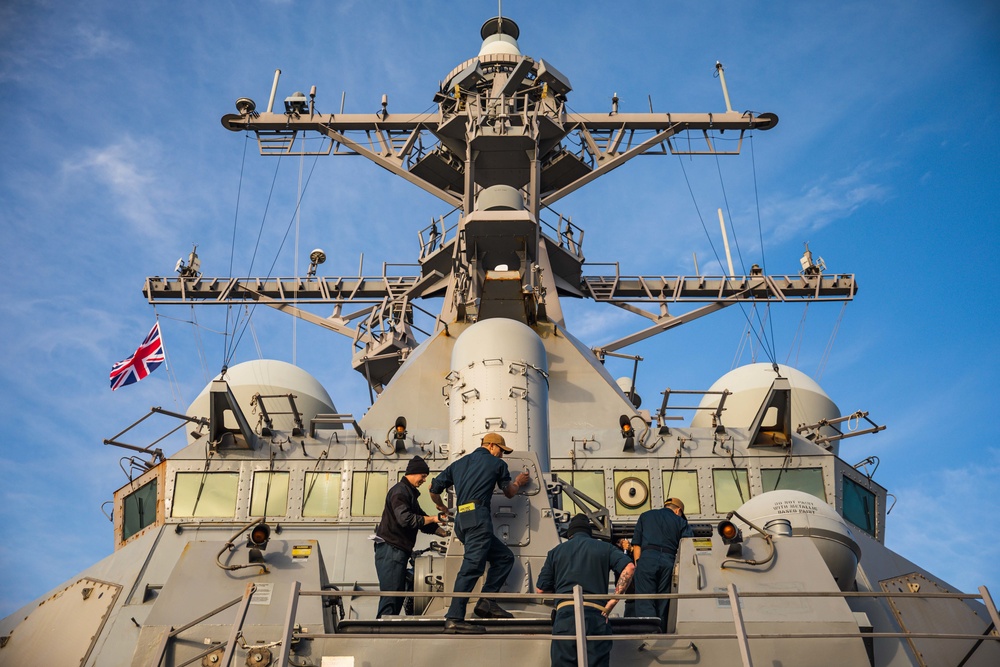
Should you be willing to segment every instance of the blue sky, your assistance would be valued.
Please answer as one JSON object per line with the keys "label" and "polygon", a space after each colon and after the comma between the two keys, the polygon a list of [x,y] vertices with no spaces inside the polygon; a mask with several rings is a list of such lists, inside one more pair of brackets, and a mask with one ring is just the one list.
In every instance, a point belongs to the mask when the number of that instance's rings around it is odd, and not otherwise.
{"label": "blue sky", "polygon": [[[243,95],[265,106],[275,68],[283,69],[278,97],[316,85],[318,108],[372,113],[388,93],[390,113],[427,111],[440,78],[479,49],[478,27],[497,11],[495,2],[206,2],[135,3],[8,0],[0,5],[0,82],[8,128],[0,158],[0,244],[11,283],[0,303],[0,401],[6,429],[0,448],[0,518],[9,536],[0,542],[0,616],[39,596],[112,551],[112,530],[100,507],[126,479],[118,463],[125,452],[101,444],[156,405],[182,411],[223,363],[226,311],[159,308],[170,369],[112,394],[107,371],[142,340],[157,315],[140,294],[144,276],[173,274],[174,263],[197,242],[205,275],[262,274],[304,272],[311,247],[327,250],[324,275],[354,275],[364,252],[366,274],[378,273],[382,261],[414,262],[417,230],[445,210],[434,198],[358,158],[277,161],[256,156],[256,146],[218,124]],[[743,265],[763,262],[769,273],[796,273],[805,241],[832,272],[857,274],[861,292],[842,314],[840,305],[787,306],[770,314],[776,357],[815,377],[844,412],[865,409],[888,430],[843,443],[841,456],[852,463],[874,454],[882,461],[874,477],[896,497],[887,525],[888,546],[967,592],[984,583],[1000,595],[1000,567],[989,529],[1000,510],[1000,445],[990,432],[997,411],[989,394],[1000,371],[994,343],[1000,313],[991,278],[1000,227],[997,204],[1000,103],[1000,10],[993,1],[781,2],[748,10],[745,3],[504,1],[504,11],[521,26],[521,52],[553,63],[573,84],[572,110],[603,111],[617,92],[623,111],[722,111],[725,107],[713,64],[723,62],[734,108],[778,113],[778,128],[753,136],[738,159],[639,158],[556,205],[586,231],[584,251],[591,262],[620,260],[625,274],[691,275],[695,252],[703,274],[721,271],[701,222],[719,249],[717,207],[727,209]],[[745,315],[733,308],[623,351],[644,356],[637,385],[650,403],[663,388],[705,388],[736,364],[767,357],[741,346]],[[270,311],[257,313],[233,360],[257,358],[257,341],[267,356],[294,361],[318,377],[342,411],[365,412],[368,391],[349,368],[350,342]],[[620,311],[572,306],[569,325],[595,346],[645,327],[646,321]],[[301,169],[305,192],[297,234],[289,229]],[[262,220],[260,251],[250,265]]]}

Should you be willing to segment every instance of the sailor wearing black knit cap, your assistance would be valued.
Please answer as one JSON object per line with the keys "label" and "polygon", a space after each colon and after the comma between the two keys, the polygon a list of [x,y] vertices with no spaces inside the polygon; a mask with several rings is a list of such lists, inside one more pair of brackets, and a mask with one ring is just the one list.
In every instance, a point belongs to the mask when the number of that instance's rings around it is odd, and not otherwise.
{"label": "sailor wearing black knit cap", "polygon": [[[609,543],[593,538],[590,520],[584,514],[577,514],[570,522],[566,535],[568,539],[548,552],[546,559],[539,573],[536,593],[571,594],[575,585],[580,584],[584,595],[606,595],[608,591],[608,575],[612,570],[617,577],[616,594],[621,594],[628,588],[635,567],[630,558],[620,549]],[[584,601],[584,613],[585,631],[587,635],[611,635],[612,631],[606,616],[616,604],[616,600]],[[568,600],[558,603],[551,628],[553,635],[575,635],[574,601]],[[553,639],[550,649],[551,666],[576,665],[576,641]],[[608,666],[612,643],[608,640],[587,641],[587,664],[593,667]]]}
{"label": "sailor wearing black knit cap", "polygon": [[[437,525],[447,519],[439,515],[427,516],[418,503],[419,492],[418,487],[424,483],[430,471],[426,462],[419,456],[414,456],[409,462],[402,479],[388,491],[381,520],[375,531],[375,565],[380,589],[384,591],[400,591],[409,590],[406,576],[407,564],[412,553],[418,531],[434,534],[445,535],[444,531]],[[404,597],[380,597],[377,618],[386,615],[398,615],[403,607]]]}

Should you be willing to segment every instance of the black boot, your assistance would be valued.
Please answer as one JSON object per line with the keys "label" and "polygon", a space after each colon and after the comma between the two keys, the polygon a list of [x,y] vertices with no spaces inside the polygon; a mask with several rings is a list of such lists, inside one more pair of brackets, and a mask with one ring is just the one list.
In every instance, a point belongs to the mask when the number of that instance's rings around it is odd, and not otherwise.
{"label": "black boot", "polygon": [[474,613],[481,618],[513,618],[513,614],[505,610],[497,604],[493,599],[481,598],[474,609]]}
{"label": "black boot", "polygon": [[484,627],[475,625],[459,619],[446,619],[444,625],[444,632],[450,634],[482,634],[487,631]]}

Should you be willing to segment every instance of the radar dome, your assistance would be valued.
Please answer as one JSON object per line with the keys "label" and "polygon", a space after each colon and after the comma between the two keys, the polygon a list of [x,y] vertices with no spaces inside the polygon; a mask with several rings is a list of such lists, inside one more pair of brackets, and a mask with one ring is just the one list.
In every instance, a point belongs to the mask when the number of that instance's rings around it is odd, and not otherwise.
{"label": "radar dome", "polygon": [[496,17],[486,21],[481,28],[481,35],[483,42],[479,53],[479,57],[501,54],[507,54],[517,56],[521,55],[517,41],[519,34],[519,29],[515,22],[508,18]]}
{"label": "radar dome", "polygon": [[767,524],[777,519],[787,520],[791,527],[791,537],[810,537],[841,590],[848,590],[854,583],[861,552],[850,528],[833,507],[811,494],[794,490],[777,490],[764,493],[751,499],[742,505],[732,517],[732,521],[743,530],[744,536],[749,536],[752,531],[746,522],[751,522],[760,528],[767,529]]}
{"label": "radar dome", "polygon": [[[252,405],[254,395],[271,396],[280,395],[280,398],[266,398],[264,405],[272,419],[274,429],[280,431],[291,431],[295,424],[290,405],[285,395],[292,394],[305,429],[309,429],[309,421],[318,414],[337,413],[332,400],[322,385],[310,374],[297,366],[277,360],[255,360],[236,365],[228,369],[225,377],[231,391],[250,425],[256,428],[257,420],[260,410]],[[210,411],[210,382],[188,407],[187,414],[206,418]],[[189,442],[194,442],[193,438],[189,435]],[[221,379],[221,374],[213,379]]]}
{"label": "radar dome", "polygon": [[[732,394],[726,398],[722,415],[722,422],[726,427],[749,428],[767,395],[776,375],[771,363],[758,363],[740,367],[724,375],[710,387],[713,392],[728,389]],[[802,424],[814,424],[824,419],[833,419],[841,416],[840,410],[815,381],[797,369],[783,365],[778,365],[779,372],[782,377],[787,378],[792,391],[791,425],[793,430]],[[712,427],[712,410],[707,408],[717,408],[720,398],[719,394],[708,394],[703,399],[691,423],[691,427]],[[822,433],[830,436],[836,432],[828,427]],[[836,440],[832,449],[836,453]]]}

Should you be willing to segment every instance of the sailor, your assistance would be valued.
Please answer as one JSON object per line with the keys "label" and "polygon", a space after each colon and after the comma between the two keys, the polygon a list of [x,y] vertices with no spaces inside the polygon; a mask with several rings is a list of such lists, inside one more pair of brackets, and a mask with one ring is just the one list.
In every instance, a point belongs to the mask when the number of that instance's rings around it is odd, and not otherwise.
{"label": "sailor", "polygon": [[[615,545],[619,548],[634,562],[634,554],[631,542],[628,538],[623,537],[616,541]],[[635,606],[636,600],[632,599],[625,600],[624,617],[636,617]],[[630,595],[635,593],[635,582],[633,578],[628,587],[623,593]]]}
{"label": "sailor", "polygon": [[[424,483],[430,471],[426,462],[419,456],[414,456],[409,462],[401,480],[388,491],[382,516],[375,532],[375,564],[380,590],[387,591],[399,591],[410,590],[407,580],[407,565],[412,553],[418,531],[445,536],[445,532],[438,524],[446,521],[446,515],[427,516],[418,503],[419,492],[417,488]],[[404,597],[380,597],[377,618],[387,615],[399,615],[404,602]]]}
{"label": "sailor", "polygon": [[[584,595],[608,593],[608,573],[614,571],[617,578],[616,594],[622,594],[629,586],[635,567],[631,560],[620,548],[592,537],[592,527],[589,519],[583,514],[577,514],[570,522],[566,535],[568,539],[549,551],[537,579],[537,593],[572,593],[574,585],[580,584]],[[607,616],[618,600],[600,602],[584,601],[584,624],[586,635],[611,635],[612,631]],[[554,616],[552,630],[553,635],[575,635],[574,601],[567,600],[558,603]],[[576,665],[576,641],[553,639],[550,648],[550,659],[553,666]],[[587,664],[593,667],[608,665],[612,644],[611,640],[593,640],[587,642]]]}
{"label": "sailor", "polygon": [[[635,581],[635,593],[640,594],[669,594],[675,558],[681,537],[693,537],[693,533],[684,515],[684,503],[676,498],[667,498],[662,509],[648,510],[640,515],[636,525],[631,543],[636,564]],[[636,615],[640,617],[657,617],[661,619],[661,629],[665,629],[667,612],[669,600],[638,599],[635,606]]]}
{"label": "sailor", "polygon": [[[513,566],[514,556],[510,549],[493,534],[491,504],[494,487],[499,487],[507,498],[512,498],[531,479],[527,471],[520,473],[513,482],[507,465],[502,459],[503,454],[512,452],[501,435],[491,432],[484,436],[479,447],[452,463],[436,477],[430,488],[430,496],[440,512],[448,511],[439,494],[454,485],[458,504],[455,522],[455,534],[465,547],[464,559],[454,585],[454,592],[471,592],[489,564],[489,570],[482,587],[483,594],[499,592]],[[445,633],[483,633],[486,629],[464,621],[468,598],[454,597],[446,614]],[[512,614],[501,608],[493,599],[482,597],[474,608],[475,614],[483,618],[511,618]]]}

